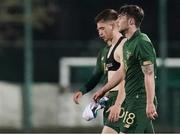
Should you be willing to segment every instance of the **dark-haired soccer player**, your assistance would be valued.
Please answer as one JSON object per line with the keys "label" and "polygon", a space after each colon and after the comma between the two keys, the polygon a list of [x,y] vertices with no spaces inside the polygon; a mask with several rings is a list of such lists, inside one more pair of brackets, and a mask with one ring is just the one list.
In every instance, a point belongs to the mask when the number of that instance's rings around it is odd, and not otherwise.
{"label": "dark-haired soccer player", "polygon": [[158,116],[157,115],[155,104],[155,86],[156,64],[156,54],[153,46],[150,40],[146,34],[140,32],[140,27],[141,23],[144,17],[144,13],[143,9],[136,5],[125,5],[120,8],[119,13],[119,23],[120,31],[129,39],[125,43],[123,49],[123,64],[118,71],[119,73],[114,75],[112,79],[100,90],[94,94],[93,99],[96,100],[104,95],[107,91],[121,82],[125,77],[125,89],[126,95],[124,107],[124,111],[122,112],[123,116],[121,132],[126,133],[154,133],[153,125],[151,120]]}

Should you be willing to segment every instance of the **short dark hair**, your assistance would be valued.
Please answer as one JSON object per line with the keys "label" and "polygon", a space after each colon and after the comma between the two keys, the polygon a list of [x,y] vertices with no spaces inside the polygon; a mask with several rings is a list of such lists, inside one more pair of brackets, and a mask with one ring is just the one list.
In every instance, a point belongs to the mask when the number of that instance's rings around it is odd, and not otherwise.
{"label": "short dark hair", "polygon": [[117,20],[118,19],[118,15],[117,11],[116,11],[113,9],[106,9],[104,10],[98,14],[95,18],[95,22],[98,23],[100,21],[106,21]]}
{"label": "short dark hair", "polygon": [[136,27],[140,27],[142,21],[144,17],[144,12],[142,8],[136,5],[125,5],[121,7],[120,8],[118,12],[119,15],[123,14],[121,15],[126,15],[135,19],[135,23]]}

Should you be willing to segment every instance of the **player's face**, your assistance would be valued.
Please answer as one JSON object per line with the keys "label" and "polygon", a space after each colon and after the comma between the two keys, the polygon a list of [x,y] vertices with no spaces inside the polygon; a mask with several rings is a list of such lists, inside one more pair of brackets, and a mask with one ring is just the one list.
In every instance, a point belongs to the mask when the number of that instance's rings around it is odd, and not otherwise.
{"label": "player's face", "polygon": [[112,40],[112,36],[113,30],[112,23],[110,22],[98,22],[97,24],[97,28],[99,35],[100,39],[101,37],[107,44],[107,42]]}
{"label": "player's face", "polygon": [[129,18],[125,15],[119,15],[118,19],[118,23],[119,31],[123,33],[127,33],[126,32],[129,28]]}

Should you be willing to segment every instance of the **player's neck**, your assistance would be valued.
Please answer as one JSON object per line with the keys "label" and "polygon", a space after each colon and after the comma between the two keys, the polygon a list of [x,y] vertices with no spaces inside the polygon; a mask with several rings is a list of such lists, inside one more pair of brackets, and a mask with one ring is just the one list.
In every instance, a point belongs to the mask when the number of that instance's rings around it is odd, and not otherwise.
{"label": "player's neck", "polygon": [[129,28],[125,35],[129,40],[137,30],[137,28],[136,27],[133,27]]}
{"label": "player's neck", "polygon": [[112,44],[112,42],[111,41],[107,41],[107,45],[110,47]]}
{"label": "player's neck", "polygon": [[122,34],[117,31],[116,30],[113,34],[112,43],[111,41],[112,45],[115,45],[118,41],[121,36],[122,38]]}

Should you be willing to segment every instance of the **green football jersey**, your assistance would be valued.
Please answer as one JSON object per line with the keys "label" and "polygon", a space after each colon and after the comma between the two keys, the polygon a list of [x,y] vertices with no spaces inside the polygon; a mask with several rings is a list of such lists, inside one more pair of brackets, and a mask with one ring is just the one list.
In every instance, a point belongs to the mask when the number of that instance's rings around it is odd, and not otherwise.
{"label": "green football jersey", "polygon": [[140,30],[137,30],[131,38],[125,42],[123,49],[123,59],[126,72],[125,83],[126,99],[130,99],[136,96],[141,95],[145,96],[146,94],[144,80],[144,75],[142,71],[141,66],[142,66],[144,61],[150,61],[154,64],[154,68],[155,74],[156,76],[156,54],[153,46],[150,40],[146,34],[140,32]]}

